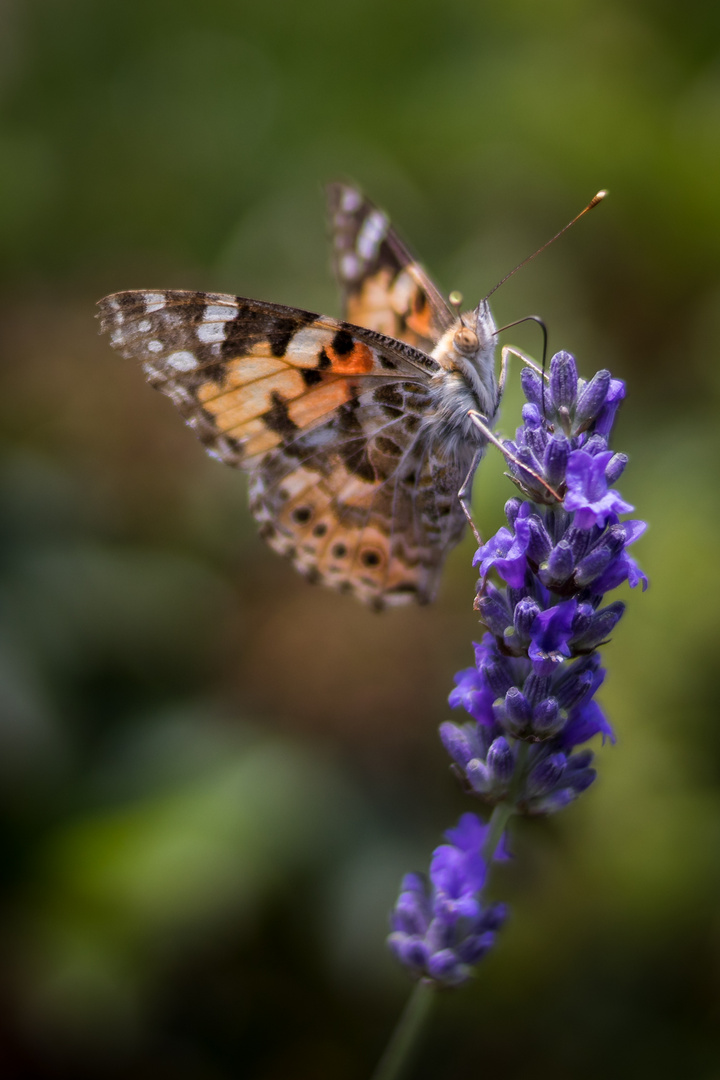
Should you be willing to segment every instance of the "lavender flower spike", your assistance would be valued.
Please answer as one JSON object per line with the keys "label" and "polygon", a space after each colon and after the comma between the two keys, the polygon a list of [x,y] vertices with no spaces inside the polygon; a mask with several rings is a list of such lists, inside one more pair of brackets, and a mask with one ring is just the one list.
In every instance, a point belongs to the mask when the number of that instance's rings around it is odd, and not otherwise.
{"label": "lavender flower spike", "polygon": [[[446,831],[450,843],[439,846],[433,854],[428,878],[418,874],[405,875],[392,917],[392,932],[388,939],[389,946],[403,965],[417,978],[425,978],[439,985],[457,986],[470,979],[474,967],[490,948],[507,915],[505,904],[485,905],[480,897],[488,873],[483,851],[489,831],[474,814],[462,814],[457,828]],[[507,854],[501,845],[495,858],[507,858]]]}
{"label": "lavender flower spike", "polygon": [[563,351],[552,358],[547,387],[534,370],[523,372],[522,383],[528,402],[523,409],[523,425],[506,445],[509,474],[522,495],[509,500],[505,508],[508,524],[479,548],[472,563],[481,569],[475,606],[486,631],[475,648],[474,665],[458,673],[449,703],[469,716],[464,723],[446,721],[440,728],[441,738],[466,793],[495,808],[486,826],[474,814],[464,814],[433,854],[428,877],[414,873],[405,877],[392,917],[391,950],[421,985],[459,986],[467,981],[507,916],[503,905],[488,905],[483,894],[492,861],[505,857],[504,830],[512,814],[548,814],[561,810],[591,786],[596,779],[592,751],[583,746],[597,735],[615,741],[612,729],[594,697],[606,677],[599,651],[625,612],[621,600],[605,604],[605,595],[627,580],[631,588],[648,582],[626,550],[645,530],[644,522],[619,520],[633,508],[610,486],[623,474],[628,457],[607,447],[614,417],[625,394],[624,383],[601,370],[589,382],[579,378],[574,358]]}
{"label": "lavender flower spike", "polygon": [[[620,516],[634,509],[609,485],[620,477],[628,461],[625,455],[612,452],[607,446],[616,411],[625,394],[624,384],[603,370],[588,382],[578,378],[574,358],[565,352],[552,358],[546,391],[534,371],[522,373],[528,403],[523,410],[524,423],[508,446],[510,475],[525,498],[511,500],[505,508],[509,523],[479,549],[474,560],[482,572],[475,606],[488,630],[476,652],[476,666],[462,673],[460,686],[472,688],[473,708],[468,709],[469,695],[454,690],[449,703],[464,706],[474,722],[442,724],[441,737],[468,792],[493,806],[511,802],[516,813],[543,814],[558,811],[579,796],[595,780],[591,751],[576,748],[599,734],[613,738],[611,727],[593,697],[604,679],[598,648],[606,641],[625,611],[621,601],[603,606],[605,594],[627,580],[631,587],[648,582],[626,550],[647,528],[642,521],[620,521]],[[529,475],[522,462],[530,451],[538,464],[535,476]],[[550,501],[537,476],[549,483],[562,500]],[[489,580],[493,573],[500,578],[499,587]]]}

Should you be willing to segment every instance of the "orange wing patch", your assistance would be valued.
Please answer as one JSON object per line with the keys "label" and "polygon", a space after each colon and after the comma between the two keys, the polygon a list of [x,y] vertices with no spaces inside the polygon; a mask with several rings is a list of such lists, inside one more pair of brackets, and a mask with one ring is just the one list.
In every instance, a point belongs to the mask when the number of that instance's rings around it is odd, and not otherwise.
{"label": "orange wing patch", "polygon": [[325,325],[311,325],[299,330],[290,341],[283,357],[286,362],[292,366],[308,369],[316,369],[341,375],[366,375],[377,369],[377,360],[372,349],[343,328],[331,329]]}
{"label": "orange wing patch", "polygon": [[325,347],[325,351],[331,364],[330,371],[348,375],[360,375],[367,374],[373,371],[375,364],[373,353],[367,345],[355,339],[346,331],[341,330],[334,337],[331,345]]}

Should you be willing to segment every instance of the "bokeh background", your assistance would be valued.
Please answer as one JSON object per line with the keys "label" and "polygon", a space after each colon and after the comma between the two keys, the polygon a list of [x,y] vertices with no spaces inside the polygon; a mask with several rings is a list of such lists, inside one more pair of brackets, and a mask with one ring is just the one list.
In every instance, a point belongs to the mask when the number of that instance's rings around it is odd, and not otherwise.
{"label": "bokeh background", "polygon": [[[97,335],[94,301],[119,288],[166,287],[227,291],[337,313],[325,238],[323,182],[351,177],[385,208],[446,290],[460,289],[472,303],[605,186],[612,197],[494,296],[498,323],[541,312],[549,326],[552,349],[573,350],[585,376],[604,366],[629,382],[614,444],[632,456],[621,490],[652,527],[635,552],[653,582],[645,596],[621,592],[630,608],[607,651],[609,675],[600,699],[617,729],[618,745],[600,750],[600,781],[580,802],[553,820],[516,823],[514,864],[497,877],[496,894],[512,901],[513,919],[471,989],[442,997],[415,1076],[717,1078],[720,986],[720,728],[718,724],[718,398],[720,394],[720,6],[634,0],[414,0],[204,0],[4,0],[0,6],[0,229],[2,285],[0,723],[0,1071],[5,1078],[359,1079],[369,1075],[407,995],[407,983],[384,950],[385,923],[402,873],[421,866],[468,801],[458,793],[436,734],[455,671],[470,664],[476,627],[469,541],[452,555],[436,606],[377,615],[303,582],[259,541],[247,509],[244,477],[208,459],[170,405]],[[476,478],[475,511],[486,532],[499,527],[510,487],[494,454]],[[521,409],[515,372],[499,426],[513,431]],[[521,326],[510,340],[538,354],[538,332]]]}

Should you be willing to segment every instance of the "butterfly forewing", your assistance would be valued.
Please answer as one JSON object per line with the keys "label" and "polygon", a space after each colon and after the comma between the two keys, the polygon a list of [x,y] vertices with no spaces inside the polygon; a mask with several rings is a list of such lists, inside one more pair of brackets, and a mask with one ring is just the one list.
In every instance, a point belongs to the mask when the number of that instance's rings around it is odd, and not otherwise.
{"label": "butterfly forewing", "polygon": [[428,386],[437,367],[429,357],[399,341],[313,313],[226,295],[171,291],[117,293],[100,302],[102,326],[119,352],[141,359],[149,382],[171,399],[211,454],[251,473],[251,506],[266,539],[308,576],[352,592],[373,605],[431,599],[446,546],[462,523],[452,509],[438,506],[445,497],[437,481],[438,455],[419,433],[428,407]]}
{"label": "butterfly forewing", "polygon": [[351,323],[373,329],[429,352],[453,322],[454,316],[443,297],[397,235],[385,214],[350,185],[337,183],[329,185],[327,192],[335,271],[343,293],[345,318]]}

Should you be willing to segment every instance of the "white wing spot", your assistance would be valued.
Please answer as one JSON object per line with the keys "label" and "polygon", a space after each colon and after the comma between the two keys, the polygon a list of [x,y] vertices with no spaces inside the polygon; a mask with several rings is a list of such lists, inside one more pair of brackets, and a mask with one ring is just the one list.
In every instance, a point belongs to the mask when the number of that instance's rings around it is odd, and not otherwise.
{"label": "white wing spot", "polygon": [[176,385],[168,395],[176,406],[189,405],[193,403],[193,397],[184,387]]}
{"label": "white wing spot", "polygon": [[165,306],[165,297],[163,293],[153,292],[144,293],[145,308],[147,315],[161,309]]}
{"label": "white wing spot", "polygon": [[123,329],[119,328],[112,333],[110,340],[111,344],[115,347],[122,344],[125,341]]}
{"label": "white wing spot", "polygon": [[142,319],[138,324],[137,328],[139,332],[144,333],[151,331],[152,325],[151,320],[147,319]]}
{"label": "white wing spot", "polygon": [[149,352],[155,353],[159,353],[163,351],[163,345],[161,341],[157,340],[152,340],[147,343],[147,348]]}
{"label": "white wing spot", "polygon": [[353,279],[359,276],[361,268],[360,263],[356,255],[349,253],[342,256],[340,263],[341,272],[346,279]]}
{"label": "white wing spot", "polygon": [[197,336],[201,342],[208,343],[225,341],[225,326],[224,322],[203,322],[197,328]]}
{"label": "white wing spot", "polygon": [[358,192],[351,188],[345,188],[342,192],[340,203],[342,210],[349,213],[356,211],[362,205],[362,198]]}
{"label": "white wing spot", "polygon": [[166,362],[168,366],[178,371],[187,372],[194,370],[199,365],[196,358],[190,351],[182,350],[173,353],[168,356]]}
{"label": "white wing spot", "polygon": [[375,256],[382,240],[386,234],[388,225],[388,218],[379,211],[373,211],[367,218],[360,229],[357,240],[357,250],[363,259],[370,260]]}
{"label": "white wing spot", "polygon": [[203,321],[212,321],[217,320],[226,321],[235,317],[236,312],[236,308],[227,306],[208,304],[205,308],[203,315]]}

